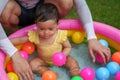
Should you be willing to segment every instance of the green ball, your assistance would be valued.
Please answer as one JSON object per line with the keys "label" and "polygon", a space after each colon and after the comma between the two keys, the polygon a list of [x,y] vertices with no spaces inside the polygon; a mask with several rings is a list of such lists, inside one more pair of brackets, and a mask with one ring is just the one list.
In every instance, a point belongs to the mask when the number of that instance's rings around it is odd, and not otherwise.
{"label": "green ball", "polygon": [[75,76],[70,79],[72,80],[84,80],[79,76]]}

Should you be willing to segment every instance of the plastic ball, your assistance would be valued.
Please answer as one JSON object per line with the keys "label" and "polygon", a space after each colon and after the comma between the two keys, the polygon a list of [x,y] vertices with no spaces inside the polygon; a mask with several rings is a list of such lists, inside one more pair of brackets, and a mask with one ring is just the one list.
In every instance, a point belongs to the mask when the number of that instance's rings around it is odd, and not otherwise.
{"label": "plastic ball", "polygon": [[79,76],[75,76],[70,79],[72,80],[84,80]]}
{"label": "plastic ball", "polygon": [[6,66],[7,71],[10,72],[14,72],[13,65],[12,66],[12,61],[9,61]]}
{"label": "plastic ball", "polygon": [[109,62],[106,66],[109,71],[111,75],[116,75],[116,74],[119,70],[119,64],[115,62]]}
{"label": "plastic ball", "polygon": [[4,64],[4,68],[6,69],[6,67],[7,63],[12,59],[8,56],[6,56]]}
{"label": "plastic ball", "polygon": [[115,77],[115,80],[120,80],[120,71],[118,72],[117,73]]}
{"label": "plastic ball", "polygon": [[84,80],[94,80],[95,76],[95,73],[93,69],[88,67],[84,68],[83,68],[80,73],[80,75],[83,79]]}
{"label": "plastic ball", "polygon": [[57,80],[57,76],[53,71],[49,70],[46,70],[48,71],[43,72],[42,76],[42,80]]}
{"label": "plastic ball", "polygon": [[60,66],[64,65],[66,61],[66,57],[64,53],[60,52],[56,52],[52,57],[52,60],[55,65]]}
{"label": "plastic ball", "polygon": [[[101,56],[99,56],[101,55],[97,53],[96,56],[96,62],[100,63],[101,64],[105,63],[104,62]],[[103,46],[108,47],[108,42],[105,40],[102,39],[98,41],[103,45]],[[106,60],[107,62],[107,57],[105,55]]]}
{"label": "plastic ball", "polygon": [[23,50],[29,54],[32,54],[33,53],[35,49],[34,44],[30,42],[27,42],[23,44],[22,49]]}
{"label": "plastic ball", "polygon": [[72,30],[67,30],[67,35],[68,37],[72,36],[72,34],[76,31]]}
{"label": "plastic ball", "polygon": [[25,51],[21,50],[22,51],[19,51],[22,56],[25,60],[28,60],[28,55]]}
{"label": "plastic ball", "polygon": [[7,73],[7,75],[9,79],[10,80],[19,80],[19,79],[16,73],[12,72],[8,72],[10,73]]}
{"label": "plastic ball", "polygon": [[84,35],[85,38],[86,34],[84,30],[79,31]]}
{"label": "plastic ball", "polygon": [[[103,64],[104,63],[103,59],[100,54],[97,53],[96,56],[96,62],[101,63],[99,64]],[[105,56],[106,61],[107,61],[107,57]]]}
{"label": "plastic ball", "polygon": [[110,76],[109,70],[105,67],[101,67],[97,69],[96,72],[96,76],[97,80],[108,80]]}
{"label": "plastic ball", "polygon": [[98,41],[103,45],[103,46],[108,47],[108,42],[105,40],[102,39]]}
{"label": "plastic ball", "polygon": [[112,61],[114,62],[118,62],[116,63],[120,64],[120,52],[116,52],[114,53],[113,53],[112,57]]}
{"label": "plastic ball", "polygon": [[22,46],[22,44],[20,45],[14,46],[19,50],[21,50]]}
{"label": "plastic ball", "polygon": [[72,36],[72,41],[77,44],[83,43],[82,42],[84,39],[84,34],[83,34],[80,32],[74,32],[74,34]]}

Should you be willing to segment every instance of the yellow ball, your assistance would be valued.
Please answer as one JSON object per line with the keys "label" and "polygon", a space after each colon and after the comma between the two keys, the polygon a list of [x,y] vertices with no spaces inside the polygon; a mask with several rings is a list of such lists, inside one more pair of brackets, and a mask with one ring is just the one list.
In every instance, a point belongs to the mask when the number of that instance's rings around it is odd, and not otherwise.
{"label": "yellow ball", "polygon": [[9,79],[10,80],[19,80],[19,79],[16,73],[12,72],[8,72],[10,73],[7,73],[7,75]]}
{"label": "yellow ball", "polygon": [[84,36],[85,37],[86,37],[86,33],[82,30],[80,31]]}
{"label": "yellow ball", "polygon": [[21,50],[22,46],[22,44],[20,45],[14,46],[19,50]]}
{"label": "yellow ball", "polygon": [[77,44],[83,43],[82,42],[84,39],[84,34],[83,34],[80,32],[74,32],[74,34],[72,36],[72,41]]}
{"label": "yellow ball", "polygon": [[72,34],[76,31],[72,30],[67,30],[67,35],[68,37],[72,36]]}

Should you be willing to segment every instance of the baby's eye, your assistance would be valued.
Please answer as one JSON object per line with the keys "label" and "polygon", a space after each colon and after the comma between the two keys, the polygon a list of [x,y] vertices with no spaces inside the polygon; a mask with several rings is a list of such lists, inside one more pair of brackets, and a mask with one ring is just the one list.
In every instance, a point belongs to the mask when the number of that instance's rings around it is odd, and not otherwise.
{"label": "baby's eye", "polygon": [[45,30],[43,28],[39,28],[39,30]]}
{"label": "baby's eye", "polygon": [[53,28],[48,29],[51,30],[53,30]]}

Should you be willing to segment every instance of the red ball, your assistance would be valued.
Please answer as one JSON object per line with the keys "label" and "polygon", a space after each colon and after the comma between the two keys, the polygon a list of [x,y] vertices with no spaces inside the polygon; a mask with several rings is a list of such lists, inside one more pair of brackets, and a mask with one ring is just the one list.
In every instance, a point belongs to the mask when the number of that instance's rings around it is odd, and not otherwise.
{"label": "red ball", "polygon": [[114,53],[113,53],[112,57],[112,61],[114,62],[118,62],[116,63],[120,64],[120,52],[116,52]]}
{"label": "red ball", "polygon": [[13,65],[12,66],[12,61],[9,61],[6,66],[7,71],[10,72],[14,72]]}
{"label": "red ball", "polygon": [[27,42],[23,44],[22,49],[23,50],[29,54],[32,54],[34,52],[35,48],[33,43],[31,42]]}

